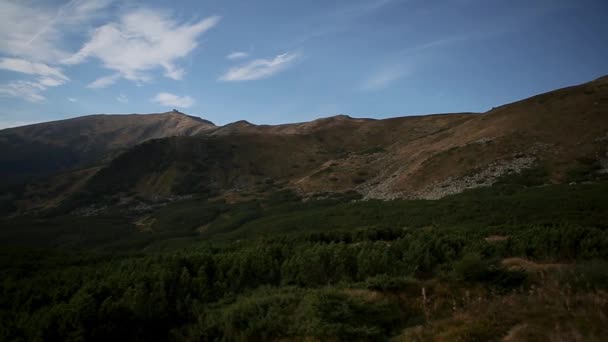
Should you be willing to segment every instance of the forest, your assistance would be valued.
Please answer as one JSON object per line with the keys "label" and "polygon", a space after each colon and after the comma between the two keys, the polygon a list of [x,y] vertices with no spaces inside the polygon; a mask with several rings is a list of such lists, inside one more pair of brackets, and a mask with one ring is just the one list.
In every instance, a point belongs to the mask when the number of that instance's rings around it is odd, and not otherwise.
{"label": "forest", "polygon": [[136,230],[121,211],[86,217],[64,215],[10,218],[3,219],[0,238],[1,254],[0,340],[12,341],[205,340],[231,341],[250,340],[432,340],[440,335],[449,340],[480,341],[500,339],[522,325],[528,338],[546,339],[558,323],[561,333],[599,341],[606,332],[608,276],[608,183],[600,182],[565,185],[524,185],[508,180],[489,188],[471,190],[436,201],[413,200],[363,201],[354,193],[326,195],[304,201],[292,192],[279,192],[267,198],[232,204],[200,198],[176,202],[150,212],[151,222],[147,231]]}

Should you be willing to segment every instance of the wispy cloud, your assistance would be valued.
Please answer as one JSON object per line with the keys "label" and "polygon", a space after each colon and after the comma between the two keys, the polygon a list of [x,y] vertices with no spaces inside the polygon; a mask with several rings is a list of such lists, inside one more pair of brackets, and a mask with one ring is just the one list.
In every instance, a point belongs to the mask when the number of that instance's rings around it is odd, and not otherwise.
{"label": "wispy cloud", "polygon": [[70,102],[77,102],[77,99],[75,98],[68,98],[66,99]]}
{"label": "wispy cloud", "polygon": [[272,76],[290,67],[299,57],[299,53],[292,53],[288,52],[288,53],[281,54],[271,59],[257,59],[243,65],[231,68],[223,75],[218,79],[221,81],[246,81],[262,79]]}
{"label": "wispy cloud", "polygon": [[106,14],[105,10],[114,0],[71,0],[60,7],[54,8],[27,1],[0,1],[0,54],[11,57],[0,58],[0,69],[8,70],[36,77],[28,80],[19,79],[0,85],[0,95],[20,98],[32,102],[40,102],[46,99],[43,93],[46,89],[64,84],[70,80],[61,69],[52,65],[68,55],[61,47],[65,36],[77,30],[83,31],[96,19]]}
{"label": "wispy cloud", "polygon": [[109,86],[113,84],[121,78],[121,75],[118,73],[117,73],[105,76],[99,78],[87,85],[87,88],[97,89],[98,88],[104,88]]}
{"label": "wispy cloud", "polygon": [[392,3],[399,0],[354,0],[346,2],[347,4],[338,6],[332,10],[325,10],[315,15],[315,26],[307,25],[306,33],[292,40],[290,46],[300,46],[310,40],[337,33],[350,30],[358,27],[357,21],[375,13],[383,9]]}
{"label": "wispy cloud", "polygon": [[394,82],[398,80],[407,75],[411,71],[406,67],[399,64],[389,65],[381,68],[372,73],[360,86],[360,90],[368,91],[377,90],[385,88]]}
{"label": "wispy cloud", "polygon": [[97,58],[105,68],[117,72],[112,75],[93,82],[92,87],[106,86],[121,78],[139,82],[143,82],[151,78],[150,72],[156,69],[164,69],[164,76],[169,78],[179,80],[184,76],[184,70],[176,65],[179,59],[188,56],[198,45],[197,40],[199,36],[213,27],[219,22],[220,17],[215,16],[204,19],[194,23],[181,23],[176,21],[164,12],[146,9],[140,9],[123,15],[119,22],[108,23],[96,29],[91,38],[77,53],[63,61],[67,64],[79,64],[90,58]]}
{"label": "wispy cloud", "polygon": [[340,8],[336,11],[330,14],[335,17],[344,17],[347,19],[354,19],[371,13],[384,7],[392,2],[396,0],[365,0],[358,2],[355,1],[349,2],[349,6]]}
{"label": "wispy cloud", "polygon": [[118,102],[125,103],[129,102],[129,101],[128,97],[124,94],[120,94],[116,99]]}
{"label": "wispy cloud", "polygon": [[425,63],[425,58],[421,58],[422,55],[431,52],[436,55],[438,50],[445,49],[460,44],[489,37],[500,33],[500,31],[493,31],[481,32],[473,31],[460,34],[442,37],[412,45],[401,50],[393,56],[393,59],[408,60],[407,64],[402,62],[398,63],[387,64],[376,69],[361,83],[358,90],[369,91],[382,89],[397,81],[413,72],[415,67],[422,63]]}
{"label": "wispy cloud", "polygon": [[61,79],[63,80],[67,80],[69,79],[65,76],[60,68],[50,67],[49,65],[42,63],[31,62],[23,59],[13,58],[2,58],[0,61],[0,69],[3,69],[26,74],[31,75],[43,76]]}
{"label": "wispy cloud", "polygon": [[161,92],[156,95],[152,100],[153,102],[158,103],[164,106],[175,107],[188,108],[192,106],[195,102],[193,98],[189,96],[179,96],[171,93],[165,92]]}
{"label": "wispy cloud", "polygon": [[38,63],[16,58],[2,58],[0,61],[0,69],[7,70],[28,75],[38,76],[37,80],[16,80],[0,85],[0,95],[12,97],[17,97],[32,102],[40,102],[46,98],[41,93],[49,87],[55,87],[63,84],[70,80],[65,76],[60,68],[52,67],[43,63]]}
{"label": "wispy cloud", "polygon": [[40,102],[45,100],[45,97],[41,94],[47,87],[43,85],[38,82],[34,82],[21,80],[11,81],[6,84],[0,85],[0,96],[16,97],[31,102]]}
{"label": "wispy cloud", "polygon": [[245,58],[249,56],[249,53],[245,52],[237,51],[239,52],[234,52],[227,55],[226,58],[230,60],[235,60]]}
{"label": "wispy cloud", "polygon": [[112,0],[72,0],[59,7],[44,6],[42,2],[20,1],[0,1],[0,52],[10,55],[36,61],[54,62],[69,55],[61,48],[63,39],[66,33],[83,30],[98,18],[103,17]]}
{"label": "wispy cloud", "polygon": [[437,49],[449,47],[455,45],[459,43],[465,43],[470,41],[477,40],[489,37],[494,36],[501,33],[503,31],[496,30],[492,31],[486,31],[482,32],[474,31],[461,34],[453,35],[435,39],[420,43],[407,48],[402,51],[402,53],[423,52],[423,51]]}

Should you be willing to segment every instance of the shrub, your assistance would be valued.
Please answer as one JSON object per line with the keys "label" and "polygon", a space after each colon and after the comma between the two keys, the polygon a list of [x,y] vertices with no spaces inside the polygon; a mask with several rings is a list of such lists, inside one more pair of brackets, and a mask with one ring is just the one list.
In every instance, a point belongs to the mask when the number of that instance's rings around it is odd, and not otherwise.
{"label": "shrub", "polygon": [[483,260],[479,254],[475,253],[470,253],[463,256],[461,260],[455,262],[453,268],[457,278],[466,281],[483,281],[487,280],[490,276],[490,266],[487,261]]}
{"label": "shrub", "polygon": [[343,293],[331,290],[322,290],[311,294],[304,299],[299,309],[297,330],[301,336],[313,336],[325,339],[338,338],[342,340],[383,340],[383,336],[387,336],[400,320],[401,313],[396,304],[384,301],[370,303],[359,299],[350,297]]}
{"label": "shrub", "polygon": [[527,274],[523,271],[512,271],[496,265],[486,259],[483,259],[478,253],[470,253],[463,256],[463,258],[454,264],[454,271],[458,279],[470,282],[481,282],[490,285],[505,288],[511,288],[521,286],[527,279]]}

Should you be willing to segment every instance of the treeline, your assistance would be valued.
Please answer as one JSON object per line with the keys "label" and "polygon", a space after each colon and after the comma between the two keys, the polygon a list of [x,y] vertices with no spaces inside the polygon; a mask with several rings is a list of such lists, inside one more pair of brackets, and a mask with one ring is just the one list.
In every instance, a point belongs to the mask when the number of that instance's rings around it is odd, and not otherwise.
{"label": "treeline", "polygon": [[[504,228],[509,231],[518,227],[563,225],[605,228],[608,224],[608,182],[603,183],[530,187],[519,185],[501,185],[469,191],[435,201],[413,200],[378,201],[361,201],[356,193],[323,194],[311,199],[303,200],[290,191],[277,191],[267,197],[236,203],[221,201],[209,201],[204,197],[172,202],[161,208],[152,202],[148,211],[135,212],[120,206],[93,216],[57,215],[38,217],[0,218],[0,246],[23,246],[49,248],[91,248],[109,250],[140,250],[144,248],[161,250],[168,246],[188,247],[197,244],[202,240],[226,241],[241,239],[295,235],[306,233],[324,235],[336,241],[350,242],[361,238],[343,235],[344,239],[335,239],[331,236],[343,232],[362,231],[366,234],[382,230],[391,234],[401,228],[444,227],[466,228],[470,231],[491,233]],[[136,227],[135,221],[145,225]]]}

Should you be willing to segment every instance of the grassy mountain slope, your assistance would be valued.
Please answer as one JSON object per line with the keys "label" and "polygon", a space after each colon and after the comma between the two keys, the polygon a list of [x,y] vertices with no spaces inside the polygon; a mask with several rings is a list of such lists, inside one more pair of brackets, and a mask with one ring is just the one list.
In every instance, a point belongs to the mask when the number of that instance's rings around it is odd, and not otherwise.
{"label": "grassy mountain slope", "polygon": [[[0,138],[7,153],[0,161],[7,180],[19,169],[47,172],[81,164],[87,158],[100,167],[65,173],[37,183],[31,181],[16,205],[22,210],[53,207],[71,199],[74,204],[84,197],[96,202],[101,194],[106,199],[157,198],[198,194],[235,200],[266,196],[271,189],[290,189],[304,196],[330,192],[358,191],[366,198],[388,199],[397,198],[418,198],[435,199],[467,189],[491,185],[506,174],[534,173],[536,183],[563,183],[601,176],[607,171],[608,111],[608,78],[603,78],[582,85],[561,89],[493,109],[485,113],[462,113],[403,117],[380,120],[352,118],[342,115],[301,123],[278,125],[256,125],[243,121],[219,127],[203,120],[175,112],[162,114],[135,116],[92,116],[1,131]],[[117,148],[136,146],[100,163],[99,157]]]}
{"label": "grassy mountain slope", "polygon": [[467,113],[406,117],[381,120],[355,119],[342,115],[305,123],[270,126],[240,122],[210,130],[193,137],[179,137],[157,140],[138,146],[115,159],[93,176],[87,186],[88,192],[124,193],[148,196],[162,196],[202,192],[215,195],[256,195],[263,191],[264,184],[279,184],[305,195],[327,192],[340,192],[354,189],[368,198],[438,198],[470,188],[490,185],[504,175],[534,170],[540,183],[560,183],[574,181],[605,172],[607,163],[606,142],[608,131],[608,80],[600,79],[593,82],[559,90],[493,109],[483,114]]}
{"label": "grassy mountain slope", "polygon": [[136,145],[147,140],[171,136],[194,135],[215,127],[211,122],[174,111],[160,114],[138,115],[92,115],[1,130],[0,135],[0,185],[9,184],[30,179],[35,176],[43,176],[97,162],[111,152]]}

